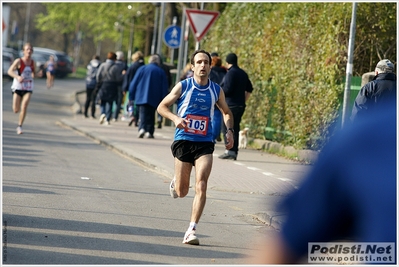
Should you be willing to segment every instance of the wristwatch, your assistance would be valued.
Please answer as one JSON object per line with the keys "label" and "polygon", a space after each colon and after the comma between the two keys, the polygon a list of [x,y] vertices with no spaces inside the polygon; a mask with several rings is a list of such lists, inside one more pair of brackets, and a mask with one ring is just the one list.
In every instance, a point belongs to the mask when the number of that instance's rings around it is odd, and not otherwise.
{"label": "wristwatch", "polygon": [[234,135],[234,129],[232,128],[228,128],[227,132],[228,131],[230,130]]}

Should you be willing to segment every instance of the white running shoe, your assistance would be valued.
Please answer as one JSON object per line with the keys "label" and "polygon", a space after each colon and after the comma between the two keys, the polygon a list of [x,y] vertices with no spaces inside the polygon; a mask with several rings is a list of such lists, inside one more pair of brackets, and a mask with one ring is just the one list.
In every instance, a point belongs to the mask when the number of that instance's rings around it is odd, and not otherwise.
{"label": "white running shoe", "polygon": [[185,244],[195,245],[199,245],[199,240],[197,236],[195,234],[195,230],[191,230],[186,232],[182,243]]}
{"label": "white running shoe", "polygon": [[140,130],[138,134],[138,138],[143,138],[145,133],[145,130],[144,129],[140,129]]}
{"label": "white running shoe", "polygon": [[16,128],[16,132],[18,135],[23,133],[22,128],[23,127],[19,126]]}
{"label": "white running shoe", "polygon": [[175,179],[173,179],[170,184],[170,193],[171,197],[175,198],[179,198],[178,197],[177,193],[174,188],[175,183]]}
{"label": "white running shoe", "polygon": [[99,123],[102,124],[103,124],[104,120],[105,120],[106,116],[107,115],[103,114],[100,116]]}

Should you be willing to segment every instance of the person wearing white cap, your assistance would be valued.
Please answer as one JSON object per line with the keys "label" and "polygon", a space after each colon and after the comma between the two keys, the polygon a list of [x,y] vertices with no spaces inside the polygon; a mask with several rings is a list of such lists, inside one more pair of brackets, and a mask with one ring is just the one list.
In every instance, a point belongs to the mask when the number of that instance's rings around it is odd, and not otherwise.
{"label": "person wearing white cap", "polygon": [[350,118],[352,122],[363,116],[367,116],[377,107],[385,105],[386,102],[393,98],[396,99],[396,76],[394,72],[395,68],[393,63],[388,59],[383,59],[377,63],[375,70],[375,76],[373,80],[363,86],[359,92],[354,102],[352,113]]}

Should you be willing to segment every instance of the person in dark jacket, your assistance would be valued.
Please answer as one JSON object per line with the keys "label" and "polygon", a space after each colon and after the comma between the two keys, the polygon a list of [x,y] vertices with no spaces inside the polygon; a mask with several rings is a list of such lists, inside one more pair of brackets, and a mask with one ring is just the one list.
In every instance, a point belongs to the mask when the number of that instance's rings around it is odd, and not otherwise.
{"label": "person in dark jacket", "polygon": [[[173,81],[172,76],[170,70],[170,68],[165,64],[164,63],[161,56],[162,55],[156,54],[160,59],[160,66],[164,71],[167,77],[168,83],[168,93],[172,85]],[[162,116],[158,114],[157,117],[157,128],[160,129],[162,128],[162,124],[163,118]]]}
{"label": "person in dark jacket", "polygon": [[[246,102],[253,90],[252,84],[246,72],[238,66],[238,59],[236,54],[232,53],[227,55],[226,59],[228,71],[225,76],[221,84],[221,86],[225,94],[226,100],[229,107],[233,114],[234,120],[234,146],[230,150],[226,150],[219,158],[224,159],[231,159],[236,160],[238,153],[238,136],[240,129],[240,124],[242,116],[244,113],[246,105]],[[222,132],[226,132],[227,130],[225,125],[223,125]]]}
{"label": "person in dark jacket", "polygon": [[88,119],[88,110],[91,105],[91,115],[93,119],[95,119],[96,105],[95,101],[96,99],[97,93],[95,89],[96,89],[96,78],[97,72],[101,63],[100,58],[98,55],[94,55],[91,60],[87,66],[86,77],[86,99],[84,109],[84,117]]}
{"label": "person in dark jacket", "polygon": [[[143,66],[145,65],[143,52],[139,51],[136,51],[132,56],[132,63],[127,70],[124,76],[122,86],[122,91],[123,95],[129,94],[128,93],[130,84],[138,69]],[[134,116],[130,119],[129,124],[130,127],[134,121],[136,127],[137,126],[138,126],[139,115],[138,110],[136,107],[133,112]]]}
{"label": "person in dark jacket", "polygon": [[[212,56],[212,54],[211,53],[212,60],[211,65],[211,69],[209,77],[210,80],[220,85],[222,83],[223,79],[227,72],[226,68],[222,66],[222,61],[221,59],[217,54]],[[223,124],[222,119],[222,115],[221,111],[217,108],[215,108],[214,115],[214,120],[212,120],[213,126],[214,136],[214,140],[218,141],[222,140],[220,136],[222,125]]]}
{"label": "person in dark jacket", "polygon": [[395,68],[393,63],[388,59],[383,59],[377,63],[375,70],[375,75],[374,79],[362,87],[357,96],[354,103],[350,120],[353,122],[358,119],[357,118],[369,115],[376,107],[383,106],[391,99],[396,99],[396,76],[394,73]]}
{"label": "person in dark jacket", "polygon": [[[121,112],[122,99],[123,97],[122,88],[123,78],[118,85],[117,89],[118,89],[117,97],[116,98],[114,102],[115,104],[115,108],[113,121],[116,122],[118,119]],[[117,58],[115,62],[115,63],[120,69],[124,76],[127,70],[127,65],[124,58],[124,54],[123,51],[118,51],[116,52]]]}
{"label": "person in dark jacket", "polygon": [[154,138],[155,125],[155,115],[157,107],[162,100],[168,93],[168,84],[167,77],[164,71],[160,66],[160,59],[158,55],[152,55],[149,59],[149,64],[146,65],[139,68],[129,87],[129,100],[134,102],[139,110],[139,138]]}
{"label": "person in dark jacket", "polygon": [[96,77],[96,81],[99,85],[99,89],[98,96],[100,100],[101,115],[100,118],[100,124],[103,124],[106,119],[107,126],[108,124],[109,126],[112,114],[112,107],[113,103],[116,99],[118,94],[118,90],[117,85],[122,81],[123,77],[121,70],[115,63],[117,57],[114,52],[109,52],[107,56],[107,60],[101,64]]}

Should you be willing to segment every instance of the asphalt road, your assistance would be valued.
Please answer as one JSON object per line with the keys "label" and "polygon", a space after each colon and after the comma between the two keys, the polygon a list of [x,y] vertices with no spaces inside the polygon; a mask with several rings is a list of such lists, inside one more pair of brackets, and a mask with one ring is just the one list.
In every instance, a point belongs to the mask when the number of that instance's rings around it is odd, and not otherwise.
{"label": "asphalt road", "polygon": [[233,208],[238,203],[245,203],[258,197],[246,194],[218,191],[213,191],[209,193],[206,207],[197,230],[201,246],[182,245],[181,241],[188,225],[193,193],[177,202],[169,196],[167,188],[170,180],[96,143],[84,136],[55,124],[59,118],[76,116],[71,107],[74,102],[73,91],[84,89],[83,80],[56,80],[54,89],[46,90],[44,79],[35,80],[35,88],[23,128],[24,134],[16,135],[17,115],[12,113],[10,84],[3,81],[3,126],[2,130],[3,174],[2,178],[3,188],[2,210],[3,220],[3,264],[47,264],[68,265],[85,264],[142,265],[221,264],[230,265],[245,264],[247,256],[253,252],[254,240],[261,235],[273,234],[275,230]]}

